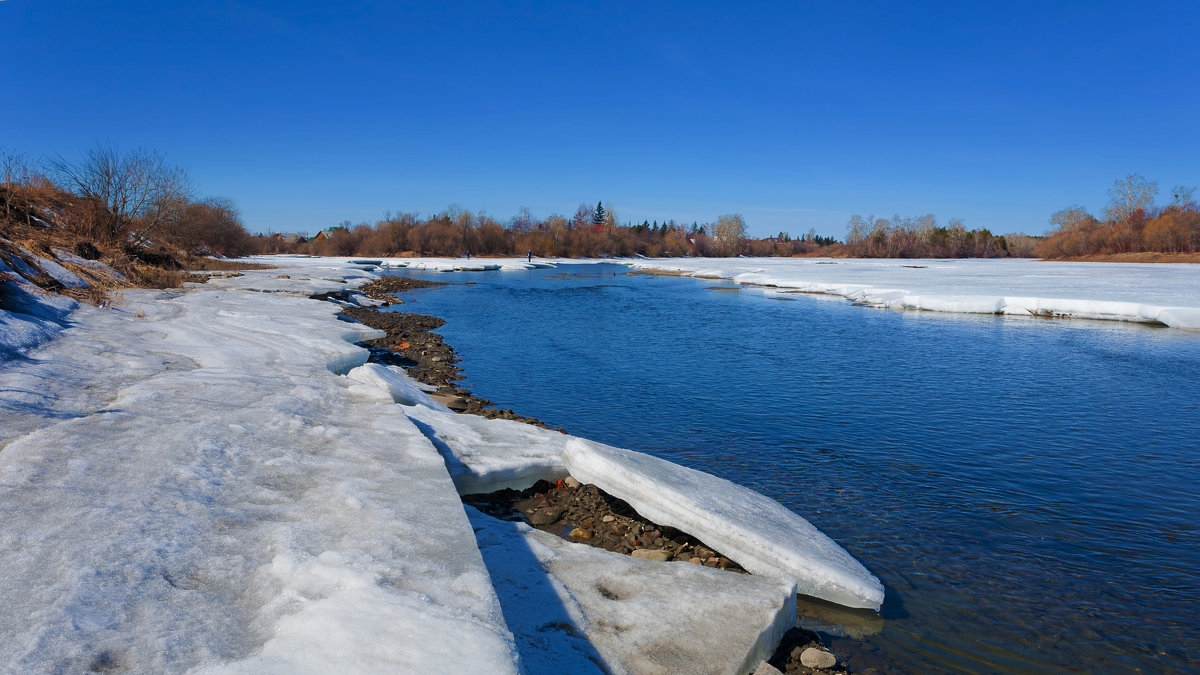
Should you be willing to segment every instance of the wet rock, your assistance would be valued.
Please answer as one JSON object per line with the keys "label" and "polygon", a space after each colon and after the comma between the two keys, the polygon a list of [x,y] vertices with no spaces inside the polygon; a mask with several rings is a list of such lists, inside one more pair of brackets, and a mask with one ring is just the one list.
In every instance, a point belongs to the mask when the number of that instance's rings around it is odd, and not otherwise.
{"label": "wet rock", "polygon": [[430,397],[434,400],[457,412],[465,411],[468,406],[467,400],[460,396],[455,396],[436,394],[431,394]]}
{"label": "wet rock", "polygon": [[549,525],[559,521],[563,513],[564,509],[560,507],[545,507],[534,512],[530,519],[531,524],[536,526],[541,525]]}
{"label": "wet rock", "polygon": [[800,661],[803,666],[815,669],[826,669],[834,667],[837,663],[837,659],[832,653],[816,648],[810,647],[803,650],[800,656]]}

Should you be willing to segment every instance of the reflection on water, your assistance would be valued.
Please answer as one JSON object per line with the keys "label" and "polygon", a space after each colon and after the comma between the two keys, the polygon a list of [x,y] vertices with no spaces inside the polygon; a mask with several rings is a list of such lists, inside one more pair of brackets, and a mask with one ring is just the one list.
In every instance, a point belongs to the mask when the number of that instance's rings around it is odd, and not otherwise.
{"label": "reflection on water", "polygon": [[711,280],[621,274],[622,268],[605,264],[526,272],[429,276],[476,283],[412,293],[403,310],[433,313],[448,320],[440,331],[461,353],[468,383],[481,396],[586,437],[658,455],[741,483],[779,500],[834,538],[884,580],[888,595],[879,616],[801,602],[801,622],[819,628],[853,667],[928,671],[1019,672],[1068,670],[1200,671],[1200,628],[1195,623],[1200,557],[1200,455],[1195,431],[1200,412],[1200,334],[1116,323],[874,310],[793,293],[796,302],[775,302],[773,291],[710,292]]}

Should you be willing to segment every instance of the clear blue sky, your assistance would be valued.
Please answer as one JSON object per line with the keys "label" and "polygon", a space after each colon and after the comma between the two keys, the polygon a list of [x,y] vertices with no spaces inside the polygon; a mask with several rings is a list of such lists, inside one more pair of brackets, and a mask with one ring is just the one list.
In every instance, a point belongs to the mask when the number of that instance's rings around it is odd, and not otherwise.
{"label": "clear blue sky", "polygon": [[849,2],[512,3],[508,2],[221,2],[3,0],[0,11],[0,146],[34,157],[74,156],[99,141],[152,148],[188,170],[200,194],[233,198],[251,231],[312,231],[344,220],[373,222],[387,211],[433,214],[452,204],[507,220],[525,205],[541,217],[602,199],[624,220],[712,221],[722,213],[742,213],[753,235],[815,230],[841,238],[850,214],[934,214],[998,232],[1044,232],[1050,212],[1078,202],[1100,213],[1113,180],[1135,171],[1160,182],[1160,202],[1171,185],[1200,185],[1200,2],[863,3]]}

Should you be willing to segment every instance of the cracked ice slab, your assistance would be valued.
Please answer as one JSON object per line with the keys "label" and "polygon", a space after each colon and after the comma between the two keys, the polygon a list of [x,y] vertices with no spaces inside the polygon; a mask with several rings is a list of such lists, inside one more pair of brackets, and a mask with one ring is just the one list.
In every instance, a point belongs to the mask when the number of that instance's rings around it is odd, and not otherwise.
{"label": "cracked ice slab", "polygon": [[510,488],[525,489],[540,479],[553,481],[568,476],[562,461],[562,451],[572,436],[511,420],[487,418],[421,406],[405,407],[406,413],[430,438],[446,458],[448,469],[461,494],[484,493]]}
{"label": "cracked ice slab", "polygon": [[885,592],[879,580],[840,546],[800,516],[767,497],[720,478],[648,455],[574,438],[565,447],[562,460],[572,476],[628,502],[639,514],[661,525],[667,525],[689,533],[736,562],[752,573],[776,577],[795,583],[798,592],[849,607],[879,609]]}
{"label": "cracked ice slab", "polygon": [[769,656],[796,617],[795,586],[789,582],[716,570],[685,562],[651,562],[567,541],[520,523],[501,521],[467,508],[479,545],[497,586],[508,624],[513,629],[528,672],[583,673],[669,673],[724,674],[747,673]]}

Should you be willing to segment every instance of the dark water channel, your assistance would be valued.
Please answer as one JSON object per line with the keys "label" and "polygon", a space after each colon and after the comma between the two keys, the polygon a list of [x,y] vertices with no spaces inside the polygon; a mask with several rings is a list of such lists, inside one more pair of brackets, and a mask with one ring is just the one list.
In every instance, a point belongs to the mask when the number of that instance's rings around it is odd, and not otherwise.
{"label": "dark water channel", "polygon": [[718,291],[716,281],[625,274],[627,268],[605,264],[523,272],[439,273],[397,272],[463,284],[411,293],[402,310],[438,315],[448,322],[439,332],[459,351],[469,384],[478,395],[584,437],[660,456],[747,485],[782,502],[834,538],[884,581],[888,596],[880,615],[804,604],[802,621],[819,629],[852,667],[908,672],[1200,671],[1200,334],[1112,322],[1026,319],[877,310],[802,294],[778,300],[758,290]]}

